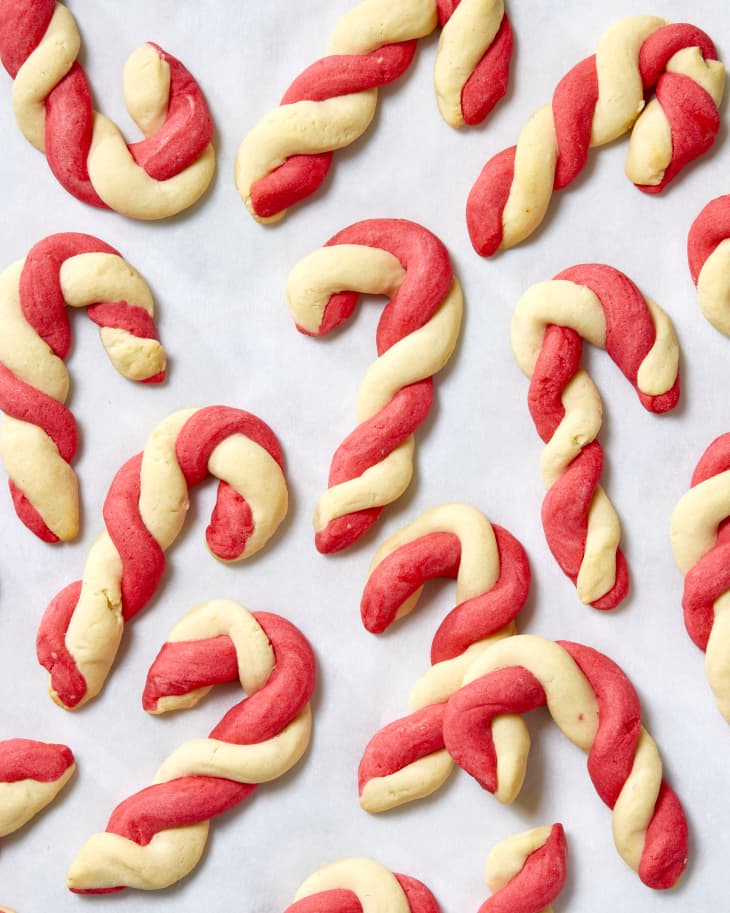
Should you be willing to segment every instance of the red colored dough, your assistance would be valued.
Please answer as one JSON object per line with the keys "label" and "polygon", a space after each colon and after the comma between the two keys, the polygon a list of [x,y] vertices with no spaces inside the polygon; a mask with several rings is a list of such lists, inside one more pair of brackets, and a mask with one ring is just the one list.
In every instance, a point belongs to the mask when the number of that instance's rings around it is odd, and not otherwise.
{"label": "red colored dough", "polygon": [[74,755],[67,746],[20,738],[0,741],[0,782],[11,783],[29,779],[44,783],[54,782],[64,775],[74,763]]}

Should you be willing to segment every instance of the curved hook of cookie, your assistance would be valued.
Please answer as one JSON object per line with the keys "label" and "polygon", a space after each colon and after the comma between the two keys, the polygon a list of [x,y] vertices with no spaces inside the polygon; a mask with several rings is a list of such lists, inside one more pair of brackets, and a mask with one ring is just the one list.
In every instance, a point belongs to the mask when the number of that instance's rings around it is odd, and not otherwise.
{"label": "curved hook of cookie", "polygon": [[220,480],[216,504],[206,534],[208,548],[221,561],[237,561],[250,557],[266,545],[287,513],[288,498],[281,447],[270,427],[253,414],[224,405],[174,412],[153,431],[143,452],[126,462],[115,476],[104,504],[105,530],[90,549],[82,580],[69,585],[56,596],[43,615],[37,638],[38,661],[51,673],[50,694],[55,701],[68,709],[79,707],[100,692],[114,662],[125,624],[152,599],[165,570],[165,552],[180,534],[189,506],[189,489],[210,475]]}
{"label": "curved hook of cookie", "polygon": [[332,458],[327,491],[320,499],[314,515],[315,542],[319,552],[336,552],[356,542],[377,520],[384,506],[397,499],[407,487],[413,474],[413,433],[427,416],[433,397],[432,375],[442,368],[453,353],[460,329],[463,306],[461,287],[453,274],[448,252],[440,240],[424,227],[405,220],[373,218],[344,229],[294,267],[287,283],[289,306],[298,328],[307,335],[323,336],[351,316],[360,293],[387,295],[390,299],[381,316],[376,335],[378,360],[370,366],[360,387],[357,408],[358,427],[344,440]]}
{"label": "curved hook of cookie", "polygon": [[[471,241],[478,254],[489,256],[520,243],[535,231],[544,219],[554,190],[564,188],[585,168],[590,147],[605,145],[632,129],[625,171],[640,190],[658,194],[684,166],[710,149],[720,128],[718,108],[723,95],[725,71],[711,39],[699,29],[689,24],[670,24],[658,17],[636,16],[620,20],[602,36],[596,54],[579,63],[565,75],[556,88],[551,103],[536,111],[523,128],[516,146],[503,150],[487,162],[470,192],[465,212]],[[645,95],[653,90],[655,96],[646,104]]]}
{"label": "curved hook of cookie", "polygon": [[149,672],[143,700],[144,708],[155,714],[194,706],[214,685],[238,679],[247,696],[228,711],[206,739],[186,741],[167,758],[157,772],[152,785],[124,800],[112,813],[105,832],[90,837],[69,868],[68,887],[76,893],[112,893],[129,886],[147,891],[167,887],[184,877],[197,865],[206,843],[210,819],[238,805],[262,783],[278,778],[297,764],[308,747],[311,731],[310,699],[315,683],[315,660],[310,645],[298,629],[282,617],[268,613],[251,613],[237,602],[217,598],[194,608],[174,627]]}
{"label": "curved hook of cookie", "polygon": [[65,404],[71,382],[64,362],[71,346],[71,336],[66,307],[85,308],[89,318],[100,326],[100,338],[114,367],[128,379],[154,385],[165,379],[166,355],[157,335],[152,295],[144,279],[117,251],[97,238],[81,233],[58,233],[35,244],[24,260],[14,264],[0,274],[0,319],[4,328],[0,338],[0,408],[4,414],[0,430],[0,453],[9,476],[10,491],[19,519],[45,542],[67,541],[77,536],[79,525],[78,481],[70,465],[77,448],[77,425]]}
{"label": "curved hook of cookie", "polygon": [[57,795],[74,774],[76,767],[73,754],[67,746],[20,738],[0,741],[0,837],[10,834],[21,828],[54,800]]}
{"label": "curved hook of cookie", "polygon": [[570,740],[588,754],[588,770],[599,797],[613,810],[612,820],[614,839],[619,854],[649,887],[663,890],[677,883],[687,863],[688,827],[679,800],[662,778],[662,763],[654,741],[642,725],[639,700],[629,680],[616,664],[594,649],[564,641],[553,642],[537,636],[520,635],[499,641],[477,658],[467,673],[463,687],[447,702],[443,720],[444,744],[454,760],[477,779],[484,789],[495,792],[498,786],[497,760],[506,748],[508,765],[524,768],[528,746],[503,746],[493,740],[492,721],[506,714],[521,714],[546,705],[555,723]]}
{"label": "curved hook of cookie", "polygon": [[543,527],[551,550],[562,570],[576,585],[580,600],[600,610],[610,609],[619,604],[628,591],[628,569],[619,546],[620,524],[615,510],[600,484],[604,451],[596,439],[602,422],[602,402],[592,380],[580,366],[583,339],[605,349],[635,389],[644,408],[656,414],[673,409],[679,398],[679,345],[671,322],[665,311],[641,293],[634,283],[620,271],[602,264],[582,264],[560,272],[553,280],[533,285],[517,303],[511,326],[511,343],[518,365],[530,381],[528,404],[537,430],[546,445],[541,458],[541,471],[547,491],[542,510]]}
{"label": "curved hook of cookie", "polygon": [[691,275],[697,287],[699,305],[704,315],[713,326],[726,336],[730,336],[730,194],[715,199],[706,205],[693,222],[688,237],[688,257]]}
{"label": "curved hook of cookie", "polygon": [[67,191],[87,204],[111,209],[136,219],[153,220],[169,217],[193,205],[207,189],[215,171],[215,153],[211,144],[214,126],[205,99],[196,81],[178,60],[151,42],[141,46],[127,61],[124,77],[125,100],[130,114],[146,138],[128,146],[116,124],[92,108],[91,90],[85,73],[77,61],[82,43],[75,20],[66,7],[51,0],[0,0],[0,59],[13,80],[13,106],[17,122],[26,139],[45,154],[52,172]]}

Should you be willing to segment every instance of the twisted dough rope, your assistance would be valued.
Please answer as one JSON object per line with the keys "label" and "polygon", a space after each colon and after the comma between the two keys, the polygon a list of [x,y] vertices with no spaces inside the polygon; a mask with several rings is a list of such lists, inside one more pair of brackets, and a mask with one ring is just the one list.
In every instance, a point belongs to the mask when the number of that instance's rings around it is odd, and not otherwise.
{"label": "twisted dough rope", "polygon": [[145,606],[158,587],[165,568],[165,553],[181,531],[189,505],[189,488],[203,480],[208,473],[221,480],[206,539],[212,554],[223,561],[236,561],[252,556],[267,543],[288,511],[283,455],[278,440],[268,425],[249,412],[224,406],[176,411],[155,428],[142,453],[127,461],[114,477],[103,510],[106,529],[94,543],[87,558],[83,579],[67,586],[52,600],[42,619],[37,638],[37,659],[50,673],[50,694],[54,701],[68,709],[81,706],[100,692],[114,661],[126,622]]}
{"label": "twisted dough rope", "polygon": [[411,714],[384,727],[368,743],[361,759],[358,777],[361,808],[373,814],[434,793],[446,780],[454,765],[443,744],[442,723],[445,702],[460,686],[467,668],[492,642],[516,633],[514,620],[526,601],[530,583],[530,571],[527,557],[520,543],[503,528],[491,525],[485,516],[465,503],[433,507],[383,543],[373,559],[360,606],[366,629],[378,634],[415,608],[425,582],[438,576],[457,577],[457,606],[444,618],[432,642],[430,671],[417,683],[410,697]]}
{"label": "twisted dough rope", "polygon": [[89,318],[99,325],[101,341],[115,368],[126,378],[153,384],[164,380],[166,359],[153,320],[153,299],[145,280],[112,248],[93,236],[76,233],[53,234],[35,245],[24,260],[16,262],[0,274],[0,321],[4,329],[0,337],[0,408],[5,414],[0,427],[0,455],[8,472],[11,495],[20,520],[44,542],[68,541],[77,535],[79,526],[78,480],[70,465],[77,448],[77,429],[74,417],[64,405],[71,384],[64,362],[72,341],[65,305],[76,308],[86,307]]}
{"label": "twisted dough rope", "polygon": [[68,887],[77,893],[108,893],[128,887],[151,890],[167,887],[188,874],[198,863],[206,843],[210,819],[237,805],[251,794],[258,784],[280,777],[300,760],[309,743],[311,731],[310,699],[315,681],[315,659],[307,640],[289,621],[270,613],[250,613],[241,604],[221,599],[204,603],[186,614],[173,629],[149,672],[142,705],[153,714],[193,706],[216,684],[238,679],[248,696],[229,710],[206,739],[188,740],[164,761],[151,785],[123,801],[112,813],[105,832],[91,836],[68,869]]}
{"label": "twisted dough rope", "polygon": [[72,776],[76,769],[73,754],[67,746],[17,738],[0,741],[0,837],[7,836],[23,826],[55,799],[57,795]]}
{"label": "twisted dough rope", "polygon": [[[724,70],[711,39],[697,27],[685,24],[669,24],[659,17],[639,16],[620,20],[602,36],[597,53],[572,68],[558,84],[551,103],[538,110],[526,123],[516,146],[504,150],[488,161],[470,192],[466,212],[469,232],[474,249],[484,257],[515,245],[529,236],[542,222],[554,190],[561,189],[575,179],[587,162],[589,148],[606,144],[633,128],[625,168],[627,176],[645,193],[659,193],[684,166],[711,147],[719,129],[718,107],[724,90]],[[656,96],[646,105],[644,95],[653,89]]]}
{"label": "twisted dough rope", "polygon": [[511,345],[520,368],[531,381],[527,403],[537,429],[546,446],[541,457],[541,471],[547,492],[541,511],[547,542],[560,567],[576,585],[580,600],[598,609],[612,609],[624,598],[628,588],[628,570],[619,546],[620,524],[614,508],[599,483],[603,459],[602,447],[596,438],[601,425],[602,405],[598,392],[586,372],[579,368],[583,338],[605,349],[634,387],[644,408],[658,414],[673,408],[679,397],[678,344],[670,319],[658,305],[643,296],[631,280],[619,271],[601,264],[583,264],[561,272],[551,281],[535,284],[519,299],[511,325]]}
{"label": "twisted dough rope", "polygon": [[295,902],[285,909],[285,913],[440,913],[440,908],[433,894],[423,883],[412,877],[392,872],[377,862],[364,858],[346,858],[321,868],[308,877],[297,891]]}
{"label": "twisted dough rope", "polygon": [[428,414],[433,398],[432,375],[444,366],[454,350],[459,333],[463,306],[461,287],[453,274],[448,252],[440,239],[418,224],[404,220],[376,219],[358,222],[336,234],[326,245],[301,260],[290,273],[287,290],[290,309],[300,332],[317,336],[326,334],[348,318],[357,304],[358,293],[387,295],[391,299],[380,317],[376,338],[378,358],[369,368],[360,387],[357,406],[358,426],[336,450],[331,463],[327,491],[319,500],[314,517],[316,549],[327,554],[347,547],[363,535],[378,518],[384,506],[397,499],[406,490],[413,473],[414,432]]}
{"label": "twisted dough rope", "polygon": [[730,569],[729,555],[730,543],[730,433],[725,433],[712,442],[700,459],[692,476],[690,490],[681,497],[673,512],[670,527],[671,541],[676,563],[684,576],[683,608],[686,629],[694,643],[706,653],[705,670],[720,713],[730,723]]}
{"label": "twisted dough rope", "polygon": [[691,274],[697,288],[700,307],[705,317],[724,335],[730,336],[730,194],[716,198],[708,203],[693,222],[688,237],[688,257]]}
{"label": "twisted dough rope", "polygon": [[67,8],[51,0],[0,0],[0,59],[14,81],[12,95],[16,120],[25,138],[46,155],[51,170],[66,190],[85,203],[117,211],[133,218],[149,220],[171,216],[194,204],[207,188],[215,169],[215,154],[212,145],[213,123],[201,90],[184,65],[153,43],[144,44],[129,57],[124,71],[124,93],[128,112],[147,139],[128,146],[115,123],[92,109],[91,90],[86,76],[77,59],[82,44],[75,20]]}
{"label": "twisted dough rope", "polygon": [[588,647],[564,641],[555,642],[531,635],[519,635],[501,640],[482,653],[467,671],[462,688],[448,701],[443,722],[444,743],[454,760],[491,792],[497,792],[500,754],[521,778],[524,774],[530,742],[526,726],[520,743],[505,742],[491,729],[495,716],[521,714],[546,704],[559,729],[575,744],[588,753],[588,770],[598,795],[613,811],[612,821],[614,840],[619,854],[649,887],[661,890],[675,885],[687,864],[687,824],[678,798],[662,779],[662,765],[656,745],[642,725],[639,699],[625,674],[608,657]]}
{"label": "twisted dough rope", "polygon": [[493,893],[479,909],[479,913],[553,913],[552,903],[562,891],[567,877],[567,847],[562,825],[558,823],[549,826],[539,827],[507,838],[496,845],[489,854],[486,865],[486,884]]}
{"label": "twisted dough rope", "polygon": [[506,91],[513,38],[502,0],[402,0],[394,5],[390,0],[364,0],[338,21],[325,56],[302,72],[286,91],[279,106],[268,113],[240,144],[235,165],[235,183],[243,200],[256,221],[271,222],[283,218],[287,208],[314,193],[326,177],[332,161],[332,151],[350,145],[367,130],[377,107],[377,88],[398,79],[408,67],[415,53],[416,40],[431,33],[440,21],[443,27],[435,69],[435,87],[440,113],[451,126],[480,123]]}

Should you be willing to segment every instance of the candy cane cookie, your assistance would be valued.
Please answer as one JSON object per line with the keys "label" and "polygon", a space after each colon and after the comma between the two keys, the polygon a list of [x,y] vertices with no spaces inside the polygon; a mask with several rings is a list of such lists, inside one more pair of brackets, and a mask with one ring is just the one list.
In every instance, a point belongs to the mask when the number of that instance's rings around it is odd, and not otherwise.
{"label": "candy cane cookie", "polygon": [[462,688],[448,700],[443,718],[444,744],[454,760],[490,792],[498,791],[499,758],[524,774],[530,741],[525,727],[523,740],[514,745],[492,730],[493,718],[524,713],[545,705],[561,731],[588,755],[588,772],[599,796],[612,810],[613,837],[619,854],[649,888],[662,889],[672,887],[679,879],[687,863],[688,828],[679,800],[662,778],[662,763],[655,742],[641,724],[640,702],[628,678],[608,657],[588,647],[565,641],[552,641],[532,635],[517,635],[497,642],[480,654],[468,670]]}
{"label": "candy cane cookie", "polygon": [[165,568],[165,552],[180,534],[189,506],[189,489],[210,474],[220,480],[216,504],[206,534],[207,545],[215,558],[228,562],[246,559],[261,549],[272,536],[287,512],[287,491],[281,447],[271,428],[253,414],[223,405],[176,411],[156,427],[142,452],[126,462],[113,480],[102,509],[106,528],[93,545],[87,559],[82,580],[69,585],[54,598],[43,616],[37,638],[38,661],[50,672],[50,697],[67,710],[81,706],[100,692],[116,656],[125,624],[145,606],[157,589]]}
{"label": "candy cane cookie", "polygon": [[370,813],[380,812],[433,793],[446,781],[454,765],[444,746],[441,725],[446,700],[460,687],[464,674],[477,655],[495,641],[516,633],[515,619],[526,600],[530,583],[530,571],[527,557],[520,543],[503,528],[491,525],[488,519],[474,508],[464,504],[450,504],[432,508],[384,542],[373,559],[360,605],[365,628],[377,634],[414,609],[426,581],[442,576],[456,578],[457,603],[440,625],[431,645],[431,668],[418,682],[410,697],[411,714],[384,727],[368,743],[361,759],[358,776],[361,807]]}
{"label": "candy cane cookie", "polygon": [[285,909],[285,913],[440,913],[440,908],[433,894],[423,883],[412,877],[392,872],[376,861],[365,858],[346,858],[330,864],[318,870],[308,877],[295,894],[295,902]]}
{"label": "candy cane cookie", "polygon": [[708,203],[693,222],[688,237],[688,257],[691,275],[698,291],[698,301],[703,314],[712,325],[726,336],[730,336],[730,194],[716,198]]}
{"label": "candy cane cookie", "polygon": [[678,344],[670,319],[660,307],[644,296],[629,278],[612,267],[599,264],[582,264],[563,271],[552,280],[532,285],[517,303],[511,326],[511,344],[519,367],[530,380],[528,403],[536,429],[546,445],[541,457],[541,472],[547,491],[541,511],[547,542],[561,569],[575,583],[580,600],[598,609],[613,609],[624,597],[628,588],[628,570],[619,546],[620,526],[616,511],[599,483],[604,453],[596,438],[602,424],[602,403],[596,387],[580,364],[583,339],[605,349],[636,390],[642,405],[653,414],[673,409],[679,397]]}
{"label": "candy cane cookie", "polygon": [[462,293],[445,246],[431,232],[416,223],[394,219],[373,219],[353,224],[330,239],[326,245],[301,260],[290,273],[287,289],[290,310],[300,332],[322,337],[351,316],[360,293],[386,295],[391,299],[380,317],[376,337],[378,359],[370,366],[360,387],[357,408],[358,426],[336,450],[331,463],[327,491],[321,496],[314,515],[315,543],[320,553],[336,552],[351,545],[376,522],[384,506],[397,499],[406,490],[413,473],[414,432],[425,419],[433,399],[432,375],[441,369],[453,353],[460,329],[463,306]]}
{"label": "candy cane cookie", "polygon": [[[587,163],[589,148],[604,145],[632,130],[625,170],[630,179],[642,192],[659,193],[685,165],[711,148],[719,129],[718,107],[723,96],[725,72],[710,38],[696,26],[670,23],[654,16],[634,16],[615,23],[601,38],[596,54],[583,60],[566,74],[556,88],[551,102],[533,114],[523,129],[516,146],[503,150],[487,162],[469,194],[466,211],[469,232],[474,249],[485,257],[518,244],[535,231],[544,218],[554,190],[562,189],[575,179]],[[655,96],[647,103],[644,98],[653,91]]]}
{"label": "candy cane cookie", "polygon": [[213,124],[205,99],[196,81],[179,61],[153,43],[142,44],[128,59],[124,73],[124,94],[128,112],[146,138],[128,146],[116,124],[92,108],[91,88],[78,59],[82,44],[76,21],[67,8],[54,0],[0,0],[0,59],[13,80],[12,104],[19,128],[27,140],[45,155],[52,172],[66,190],[83,202],[102,208],[110,208],[135,219],[154,220],[174,215],[195,203],[208,187],[215,169],[215,154],[211,143]]}
{"label": "candy cane cookie", "polygon": [[67,746],[20,738],[0,741],[0,837],[9,835],[22,827],[53,801],[75,772],[75,762],[72,752]]}
{"label": "candy cane cookie", "polygon": [[252,613],[234,601],[218,599],[200,605],[185,615],[172,631],[149,672],[143,699],[145,709],[155,714],[194,706],[214,685],[238,679],[247,696],[228,711],[206,739],[186,741],[163,762],[152,785],[124,800],[112,813],[105,832],[91,836],[77,855],[68,871],[68,888],[77,893],[109,893],[129,887],[145,890],[165,888],[184,877],[197,865],[206,843],[210,819],[241,803],[261,784],[276,779],[296,765],[308,747],[311,730],[310,698],[315,684],[315,661],[310,645],[298,629],[282,617],[268,613]]}
{"label": "candy cane cookie", "polygon": [[539,827],[509,837],[499,842],[489,854],[486,865],[486,882],[492,894],[479,909],[478,913],[511,913],[516,910],[522,913],[553,913],[552,904],[562,892],[567,877],[567,846],[562,825],[557,823],[550,826]]}
{"label": "candy cane cookie", "polygon": [[330,39],[327,55],[303,71],[286,91],[279,106],[266,114],[244,139],[238,151],[235,167],[235,183],[252,216],[261,223],[283,219],[287,208],[313,194],[325,179],[331,165],[333,151],[350,145],[367,130],[376,112],[378,88],[398,79],[410,65],[416,49],[416,40],[430,34],[440,22],[442,27],[434,78],[438,106],[444,119],[453,126],[480,123],[506,91],[513,38],[502,0],[403,0],[395,5],[387,0],[364,0],[339,20]]}
{"label": "candy cane cookie", "polygon": [[153,319],[154,306],[151,293],[142,276],[111,247],[89,234],[61,233],[47,237],[32,248],[25,259],[12,264],[0,276],[0,409],[4,414],[0,428],[0,455],[8,472],[11,495],[18,516],[29,529],[46,542],[68,541],[77,535],[79,526],[78,480],[70,464],[77,450],[77,427],[73,416],[65,404],[71,381],[64,362],[71,345],[71,333],[65,306],[83,309],[100,328],[100,339],[114,367],[127,379],[155,384],[164,380],[166,359]]}
{"label": "candy cane cookie", "polygon": [[690,489],[678,502],[671,517],[670,534],[675,560],[684,577],[683,609],[686,629],[693,642],[706,653],[705,670],[720,713],[730,723],[730,600],[730,522],[730,432],[715,439],[701,457],[692,476]]}

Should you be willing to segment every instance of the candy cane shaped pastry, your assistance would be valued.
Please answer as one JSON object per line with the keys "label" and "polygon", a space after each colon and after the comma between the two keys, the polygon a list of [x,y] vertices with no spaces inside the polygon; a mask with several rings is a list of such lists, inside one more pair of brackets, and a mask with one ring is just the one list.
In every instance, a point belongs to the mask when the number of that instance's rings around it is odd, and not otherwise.
{"label": "candy cane shaped pastry", "polygon": [[520,368],[530,380],[528,404],[537,430],[546,445],[541,458],[541,471],[547,491],[541,512],[548,545],[563,571],[575,582],[580,600],[598,609],[613,609],[624,597],[628,588],[628,573],[624,557],[619,548],[620,524],[614,508],[599,483],[603,459],[602,447],[596,439],[601,425],[602,403],[593,382],[580,366],[582,338],[605,349],[636,390],[643,407],[656,414],[672,409],[679,398],[678,344],[670,319],[662,309],[643,295],[629,278],[611,267],[598,264],[584,264],[566,269],[550,281],[534,284],[517,303],[511,326],[512,348]]}
{"label": "candy cane shaped pastry", "polygon": [[440,913],[440,908],[433,894],[423,883],[412,877],[392,872],[379,863],[365,858],[346,858],[330,864],[310,875],[297,891],[295,902],[285,909],[285,913]]}
{"label": "candy cane shaped pastry", "polygon": [[730,721],[730,550],[730,434],[725,433],[712,442],[700,459],[692,476],[690,489],[678,502],[673,512],[670,525],[671,541],[676,563],[684,576],[683,606],[686,629],[696,645],[706,652],[705,670],[719,710],[725,719]]}
{"label": "candy cane shaped pastry", "polygon": [[50,697],[67,709],[79,707],[99,693],[112,666],[125,625],[154,595],[165,569],[165,553],[180,533],[189,505],[189,489],[203,480],[208,473],[220,480],[216,504],[205,536],[212,555],[223,561],[237,561],[252,556],[267,543],[288,511],[283,455],[277,438],[267,424],[250,413],[222,405],[176,411],[155,428],[142,453],[127,461],[115,476],[106,498],[103,511],[106,528],[89,551],[82,580],[69,585],[56,596],[46,610],[38,632],[37,653],[39,661],[50,673]]}
{"label": "candy cane shaped pastry", "polygon": [[453,759],[490,792],[498,791],[498,760],[503,754],[510,765],[524,773],[529,747],[529,735],[515,746],[491,729],[492,719],[505,714],[522,714],[545,704],[562,733],[588,754],[588,771],[598,795],[613,811],[613,836],[619,854],[649,887],[662,890],[676,884],[687,863],[688,827],[678,798],[662,779],[662,764],[655,742],[641,724],[641,710],[635,690],[623,672],[608,657],[588,647],[564,641],[553,642],[537,636],[519,635],[498,641],[476,659],[467,672],[463,687],[447,702],[443,723],[444,742]]}
{"label": "candy cane shaped pastry", "polygon": [[69,748],[61,744],[54,744],[20,738],[0,741],[0,837],[5,836],[19,829],[50,804],[73,775],[76,768],[73,755]]}
{"label": "candy cane shaped pastry", "polygon": [[15,118],[25,138],[46,156],[51,170],[63,187],[81,201],[99,207],[112,209],[132,218],[151,220],[172,216],[195,203],[207,188],[215,169],[215,153],[210,143],[213,133],[213,122],[199,86],[180,62],[153,43],[142,44],[128,59],[124,73],[125,102],[130,115],[146,138],[128,146],[116,124],[92,108],[91,89],[84,71],[77,61],[82,44],[75,19],[65,6],[52,0],[0,0],[0,59],[14,81],[12,95]]}
{"label": "candy cane shaped pastry", "polygon": [[251,613],[238,603],[220,599],[201,604],[183,617],[175,627],[149,671],[142,705],[153,714],[193,706],[216,684],[238,679],[248,696],[231,708],[206,738],[185,742],[162,763],[152,785],[124,800],[112,813],[105,832],[90,837],[69,868],[68,887],[78,893],[108,893],[128,887],[151,890],[167,887],[185,876],[197,865],[206,843],[210,819],[241,803],[259,784],[279,778],[300,760],[309,743],[311,730],[310,698],[315,684],[315,659],[309,644],[297,628],[280,616],[267,613]]}
{"label": "candy cane shaped pastry", "polygon": [[416,40],[431,33],[440,21],[443,27],[435,69],[435,86],[439,110],[451,126],[479,123],[506,91],[513,38],[502,0],[403,0],[395,5],[387,0],[363,0],[337,23],[325,56],[303,71],[285,92],[279,107],[269,112],[245,138],[238,151],[235,168],[235,183],[243,200],[256,221],[269,222],[283,218],[288,207],[313,194],[325,179],[331,164],[333,151],[350,145],[367,130],[376,112],[378,88],[398,79],[410,65],[415,52]]}
{"label": "candy cane shaped pastry", "polygon": [[49,236],[35,245],[24,260],[16,262],[0,275],[0,409],[5,413],[0,428],[0,455],[9,474],[10,490],[17,514],[30,530],[45,542],[67,541],[77,536],[79,524],[78,482],[70,464],[77,449],[77,427],[73,416],[64,404],[69,393],[69,375],[64,362],[72,341],[65,305],[76,308],[86,307],[88,316],[100,326],[100,338],[115,368],[128,379],[156,384],[164,379],[166,359],[153,320],[153,298],[141,275],[111,247],[88,234],[64,233]]}
{"label": "candy cane shaped pastry", "polygon": [[[563,188],[576,178],[587,162],[589,147],[605,145],[632,129],[625,171],[638,188],[648,193],[659,193],[685,165],[711,148],[719,129],[718,109],[724,89],[724,66],[718,62],[714,44],[703,31],[689,24],[671,24],[654,16],[637,16],[620,20],[602,36],[596,54],[573,67],[558,84],[551,103],[536,111],[524,126],[516,147],[507,148],[488,161],[469,194],[466,213],[469,232],[474,249],[484,257],[522,242],[541,224],[554,190]],[[653,90],[656,96],[647,104],[644,97]]]}
{"label": "candy cane shaped pastry", "polygon": [[325,245],[300,261],[290,273],[287,288],[290,309],[300,332],[321,337],[351,316],[360,293],[387,295],[391,298],[379,321],[376,338],[378,358],[369,368],[360,387],[357,409],[358,426],[339,447],[331,462],[327,491],[320,499],[314,515],[315,542],[319,552],[334,552],[350,546],[376,522],[384,506],[399,498],[412,478],[414,442],[413,433],[427,416],[433,397],[432,375],[444,366],[454,350],[459,333],[463,306],[461,287],[454,276],[446,247],[431,232],[413,222],[391,219],[375,219],[356,223],[335,235]]}
{"label": "candy cane shaped pastry", "polygon": [[524,913],[553,913],[552,903],[564,889],[567,873],[567,846],[562,825],[557,823],[550,826],[539,827],[504,839],[493,848],[488,857],[486,865],[486,882],[492,894],[479,909],[478,913],[510,913],[515,910]]}
{"label": "candy cane shaped pastry", "polygon": [[704,207],[691,226],[688,238],[688,257],[691,274],[697,288],[700,307],[704,315],[712,325],[726,336],[730,336],[730,193],[713,200]]}

